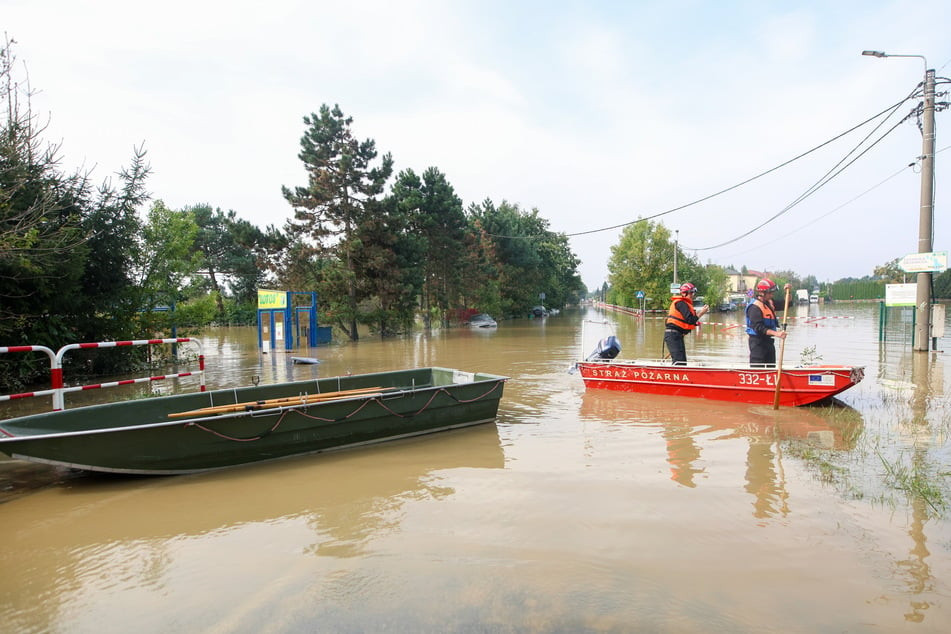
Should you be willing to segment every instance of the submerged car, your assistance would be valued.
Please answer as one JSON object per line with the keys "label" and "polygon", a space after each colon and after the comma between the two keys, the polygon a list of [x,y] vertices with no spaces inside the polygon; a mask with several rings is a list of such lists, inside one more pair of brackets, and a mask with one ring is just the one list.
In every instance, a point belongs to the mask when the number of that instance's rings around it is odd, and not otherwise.
{"label": "submerged car", "polygon": [[472,316],[468,321],[468,325],[473,328],[495,328],[498,324],[490,315],[483,313]]}

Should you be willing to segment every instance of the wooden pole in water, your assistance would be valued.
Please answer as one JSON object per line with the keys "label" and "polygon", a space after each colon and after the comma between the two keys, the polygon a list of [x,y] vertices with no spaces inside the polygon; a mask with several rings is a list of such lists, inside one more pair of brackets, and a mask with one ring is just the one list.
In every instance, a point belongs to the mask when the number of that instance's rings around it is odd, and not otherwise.
{"label": "wooden pole in water", "polygon": [[[779,407],[781,384],[782,368],[785,343],[785,336],[781,340],[780,350],[777,361],[776,384],[773,407],[777,411]],[[788,313],[788,307],[790,299],[790,287],[785,288],[785,295],[783,313],[783,322],[782,327],[784,333],[787,327],[786,316]]]}

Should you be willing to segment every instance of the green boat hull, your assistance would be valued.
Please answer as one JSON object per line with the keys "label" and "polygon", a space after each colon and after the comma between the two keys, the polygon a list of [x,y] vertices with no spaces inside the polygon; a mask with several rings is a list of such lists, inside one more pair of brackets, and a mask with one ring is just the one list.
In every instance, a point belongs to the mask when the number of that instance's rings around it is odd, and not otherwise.
{"label": "green boat hull", "polygon": [[[101,472],[158,475],[185,474],[369,444],[495,421],[506,377],[439,368],[405,370],[177,395],[91,406],[0,421],[0,450],[14,458]],[[368,388],[382,388],[379,392],[345,397],[319,403],[246,406],[230,413],[198,413],[171,419],[193,410]]]}

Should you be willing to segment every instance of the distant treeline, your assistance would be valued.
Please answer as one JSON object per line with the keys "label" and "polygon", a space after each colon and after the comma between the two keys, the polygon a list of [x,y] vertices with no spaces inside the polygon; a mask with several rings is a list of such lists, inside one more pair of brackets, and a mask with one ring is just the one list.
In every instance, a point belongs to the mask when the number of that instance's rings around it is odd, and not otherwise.
{"label": "distant treeline", "polygon": [[[824,295],[834,300],[885,300],[885,284],[904,283],[900,280],[870,279],[858,279],[846,278],[830,284],[823,289]],[[944,300],[951,299],[951,269],[933,276],[932,280],[933,298]],[[917,279],[917,274],[909,274],[904,277],[905,283],[915,283]]]}

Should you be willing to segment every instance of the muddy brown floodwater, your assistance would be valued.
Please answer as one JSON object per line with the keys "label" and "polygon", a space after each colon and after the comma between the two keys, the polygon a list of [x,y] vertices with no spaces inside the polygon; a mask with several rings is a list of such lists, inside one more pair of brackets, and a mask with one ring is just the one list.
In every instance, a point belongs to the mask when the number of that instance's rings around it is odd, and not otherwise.
{"label": "muddy brown floodwater", "polygon": [[[866,365],[866,379],[831,406],[780,408],[587,390],[568,366],[593,347],[605,319],[622,343],[624,358],[659,356],[662,321],[584,309],[536,320],[503,321],[495,331],[457,329],[384,341],[373,338],[292,353],[321,359],[318,365],[293,365],[288,353],[259,354],[254,329],[219,329],[202,334],[210,387],[392,369],[434,365],[509,375],[497,423],[370,447],[190,476],[155,478],[102,477],[5,460],[0,467],[0,630],[14,632],[897,632],[945,632],[951,622],[951,525],[949,521],[949,415],[944,353],[912,353],[908,315],[891,314],[882,342],[877,305],[835,305],[794,308],[784,358]],[[742,360],[748,354],[738,315],[726,313],[688,339],[688,356],[704,360]],[[86,399],[119,398],[167,388],[150,384],[67,397],[70,408]],[[2,408],[3,418],[47,402]]]}

